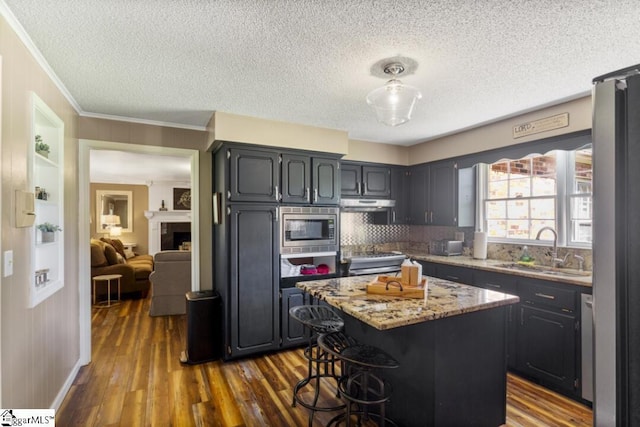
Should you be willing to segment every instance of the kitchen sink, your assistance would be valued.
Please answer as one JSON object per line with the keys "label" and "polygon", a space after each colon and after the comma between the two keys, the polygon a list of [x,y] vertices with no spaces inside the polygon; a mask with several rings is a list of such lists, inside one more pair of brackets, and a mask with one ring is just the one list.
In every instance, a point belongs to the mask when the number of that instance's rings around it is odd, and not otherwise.
{"label": "kitchen sink", "polygon": [[531,272],[549,275],[571,277],[588,277],[592,275],[592,272],[588,271],[583,271],[570,269],[554,268],[548,266],[536,265],[526,265],[515,263],[506,263],[498,265],[498,267],[507,269]]}

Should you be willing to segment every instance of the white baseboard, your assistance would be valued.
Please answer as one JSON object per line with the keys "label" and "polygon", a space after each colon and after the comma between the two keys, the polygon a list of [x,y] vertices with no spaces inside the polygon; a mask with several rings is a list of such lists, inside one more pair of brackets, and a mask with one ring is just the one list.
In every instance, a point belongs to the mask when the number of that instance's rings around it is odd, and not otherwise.
{"label": "white baseboard", "polygon": [[50,409],[54,409],[58,411],[62,404],[73,383],[77,376],[82,365],[79,359],[78,360],[58,393],[51,406]]}

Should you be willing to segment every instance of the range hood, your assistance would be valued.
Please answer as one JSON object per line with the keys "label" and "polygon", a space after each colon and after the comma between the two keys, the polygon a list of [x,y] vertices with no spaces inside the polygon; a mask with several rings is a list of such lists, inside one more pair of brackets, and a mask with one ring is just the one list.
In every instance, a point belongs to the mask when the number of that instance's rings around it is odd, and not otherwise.
{"label": "range hood", "polygon": [[396,201],[387,199],[370,199],[342,198],[340,201],[340,205],[341,211],[348,212],[373,212],[388,208],[395,207]]}

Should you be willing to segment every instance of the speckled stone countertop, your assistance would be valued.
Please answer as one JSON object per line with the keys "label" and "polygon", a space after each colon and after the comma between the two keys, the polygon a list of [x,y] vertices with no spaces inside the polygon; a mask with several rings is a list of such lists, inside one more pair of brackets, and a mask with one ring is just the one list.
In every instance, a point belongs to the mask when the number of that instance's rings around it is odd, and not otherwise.
{"label": "speckled stone countertop", "polygon": [[[507,274],[523,276],[588,287],[592,287],[592,276],[587,272],[580,272],[570,269],[557,269],[558,274],[551,274],[543,272],[554,270],[549,267],[543,270],[529,269],[524,270],[506,268],[501,266],[514,263],[505,261],[497,260],[481,260],[466,256],[441,256],[417,253],[405,253],[406,256],[412,259],[470,268],[497,272]],[[567,274],[560,274],[563,270]]]}
{"label": "speckled stone countertop", "polygon": [[428,288],[425,299],[416,299],[367,294],[366,285],[377,277],[376,275],[365,275],[313,281],[298,282],[296,286],[361,321],[379,330],[385,330],[492,308],[517,303],[520,299],[516,296],[456,283],[428,276]]}

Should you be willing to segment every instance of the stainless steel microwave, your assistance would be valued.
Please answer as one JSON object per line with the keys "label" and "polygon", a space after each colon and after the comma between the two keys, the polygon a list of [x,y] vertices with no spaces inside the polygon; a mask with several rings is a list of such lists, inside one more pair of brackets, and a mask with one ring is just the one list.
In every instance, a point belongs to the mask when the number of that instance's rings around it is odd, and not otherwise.
{"label": "stainless steel microwave", "polygon": [[280,243],[281,253],[333,252],[339,250],[339,208],[327,207],[304,207],[284,206],[280,208]]}

